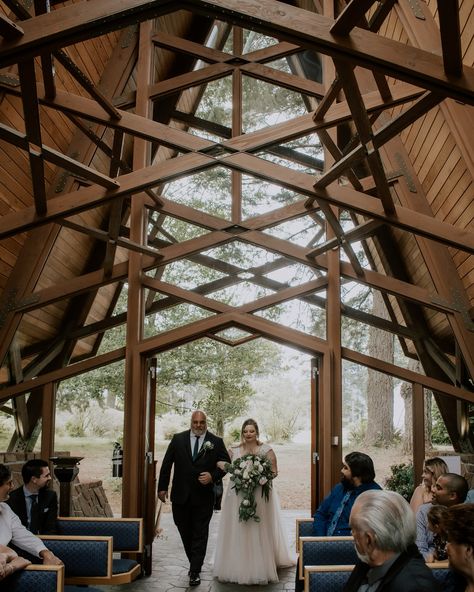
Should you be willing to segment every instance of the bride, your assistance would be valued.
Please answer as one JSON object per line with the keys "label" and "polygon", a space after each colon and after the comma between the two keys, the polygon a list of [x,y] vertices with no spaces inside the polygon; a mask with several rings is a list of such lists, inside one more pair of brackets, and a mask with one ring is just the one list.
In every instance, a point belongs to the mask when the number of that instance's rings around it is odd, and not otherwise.
{"label": "bride", "polygon": [[[296,557],[289,548],[283,528],[279,501],[277,493],[274,489],[270,489],[268,501],[261,494],[261,485],[255,490],[256,513],[260,518],[259,522],[253,520],[239,521],[239,507],[242,499],[229,484],[222,510],[217,538],[214,566],[214,575],[220,582],[233,582],[239,584],[264,584],[278,582],[277,568],[288,567],[296,564]],[[270,460],[274,477],[277,477],[277,463],[275,454],[271,447],[258,441],[259,432],[257,423],[252,419],[247,419],[243,424],[241,432],[241,443],[229,449],[229,455],[232,461],[248,454],[263,456]],[[218,466],[225,471],[225,463],[219,462]]]}

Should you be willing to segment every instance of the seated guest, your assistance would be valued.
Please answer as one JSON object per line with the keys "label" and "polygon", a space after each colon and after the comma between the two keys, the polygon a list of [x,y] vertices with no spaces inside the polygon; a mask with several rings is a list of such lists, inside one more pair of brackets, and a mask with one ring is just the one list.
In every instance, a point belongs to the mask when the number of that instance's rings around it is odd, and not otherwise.
{"label": "seated guest", "polygon": [[16,571],[23,569],[32,562],[24,558],[18,556],[16,552],[8,547],[0,544],[0,581],[4,579],[9,576]]}
{"label": "seated guest", "polygon": [[[341,469],[341,482],[334,487],[321,503],[314,515],[313,536],[348,536],[352,533],[349,524],[350,512],[355,501],[362,492],[375,489],[379,490],[382,488],[374,481],[375,471],[372,459],[366,454],[354,451],[346,455]],[[295,592],[302,592],[305,583],[299,579],[299,558],[298,560],[295,583]]]}
{"label": "seated guest", "polygon": [[447,551],[450,568],[455,571],[457,578],[453,578],[450,586],[446,585],[445,590],[449,590],[449,592],[470,592],[474,591],[474,503],[469,503],[450,507],[443,518],[442,527],[446,533],[448,542],[447,547]]}
{"label": "seated guest", "polygon": [[7,466],[0,464],[0,545],[7,545],[11,543],[19,549],[24,551],[33,556],[42,559],[43,564],[48,565],[62,565],[62,562],[50,551],[46,547],[40,539],[34,535],[23,526],[19,518],[5,502],[8,498],[9,494],[13,487],[13,483],[10,470]]}
{"label": "seated guest", "polygon": [[22,476],[24,485],[12,491],[7,502],[26,528],[35,534],[55,534],[57,530],[58,501],[56,492],[47,487],[51,482],[51,475],[48,463],[41,459],[33,459],[27,461],[22,468]]}
{"label": "seated guest", "polygon": [[[468,491],[468,485],[466,479],[460,475],[453,473],[447,473],[440,476],[436,482],[433,492],[433,503],[442,505],[448,507],[464,502]],[[427,514],[433,504],[421,504],[416,516],[417,534],[416,543],[425,560],[430,560],[433,556],[435,549],[433,539],[433,533],[428,527],[428,523]]]}
{"label": "seated guest", "polygon": [[347,536],[351,534],[349,523],[350,512],[355,501],[360,494],[367,490],[382,489],[375,481],[375,472],[372,459],[366,454],[359,452],[351,452],[345,456],[341,471],[341,482],[335,486],[322,502],[314,515],[313,536]]}
{"label": "seated guest", "polygon": [[435,484],[439,476],[448,472],[448,467],[445,461],[438,457],[434,457],[425,460],[424,462],[422,476],[422,483],[416,487],[410,500],[410,505],[415,513],[416,513],[419,507],[423,504],[432,502],[432,488]]}
{"label": "seated guest", "polygon": [[414,514],[407,501],[398,493],[391,491],[366,491],[357,498],[351,511],[350,522],[356,550],[359,559],[343,589],[344,592],[356,592],[376,590],[378,592],[434,592],[440,589],[430,569],[426,565],[415,544],[416,530]]}
{"label": "seated guest", "polygon": [[444,561],[447,559],[446,544],[447,543],[445,534],[442,527],[442,523],[443,517],[447,511],[447,506],[436,504],[431,506],[427,514],[428,528],[433,534],[433,540],[434,550],[433,554],[425,558],[426,562]]}

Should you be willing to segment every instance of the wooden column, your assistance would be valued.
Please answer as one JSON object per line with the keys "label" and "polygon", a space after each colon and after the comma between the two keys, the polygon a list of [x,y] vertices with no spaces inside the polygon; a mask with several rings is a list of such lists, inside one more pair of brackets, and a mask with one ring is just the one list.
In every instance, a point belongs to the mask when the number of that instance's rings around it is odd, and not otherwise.
{"label": "wooden column", "polygon": [[[122,512],[125,517],[140,517],[144,515],[145,481],[146,467],[145,463],[146,403],[146,365],[137,348],[143,334],[144,306],[143,290],[141,284],[141,268],[142,254],[137,252],[130,252],[128,282],[127,346],[125,380],[124,429],[124,458]],[[150,106],[148,92],[152,67],[152,21],[147,21],[140,25],[137,83],[136,113],[145,117],[149,116]],[[146,224],[144,198],[141,194],[132,197],[130,221],[130,239],[139,244],[145,244],[145,232]],[[143,140],[135,138],[133,156],[133,170],[142,169],[150,163],[150,145]]]}
{"label": "wooden column", "polygon": [[425,454],[425,424],[424,401],[424,389],[422,385],[418,383],[413,383],[412,388],[412,402],[413,446],[414,481],[415,485],[421,482],[421,479]]}
{"label": "wooden column", "polygon": [[54,455],[54,445],[55,423],[56,399],[57,383],[53,382],[50,382],[43,386],[42,401],[42,408],[41,413],[42,417],[41,432],[41,455],[43,459],[47,460]]}
{"label": "wooden column", "polygon": [[[342,368],[341,345],[341,311],[340,292],[341,288],[340,277],[340,249],[339,247],[328,252],[328,279],[329,277],[327,296],[327,339],[330,346],[331,360],[330,392],[325,395],[330,397],[331,415],[330,432],[327,436],[330,440],[331,458],[331,486],[339,481],[342,458]],[[328,239],[334,238],[334,234],[328,224]],[[339,213],[334,210],[335,215]]]}

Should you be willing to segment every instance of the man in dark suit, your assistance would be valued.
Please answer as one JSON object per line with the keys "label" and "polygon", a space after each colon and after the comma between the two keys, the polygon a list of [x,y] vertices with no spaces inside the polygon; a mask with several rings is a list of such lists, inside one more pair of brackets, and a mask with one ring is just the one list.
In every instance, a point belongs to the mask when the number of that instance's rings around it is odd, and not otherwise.
{"label": "man in dark suit", "polygon": [[174,435],[164,456],[158,482],[158,497],[163,503],[167,500],[171,471],[174,464],[174,469],[171,496],[173,518],[181,537],[185,551],[190,563],[189,575],[190,579],[190,586],[200,585],[200,572],[206,554],[209,526],[213,514],[214,496],[213,484],[226,474],[217,467],[217,461],[231,462],[221,438],[207,431],[207,416],[201,411],[195,411],[191,418],[191,429]]}
{"label": "man in dark suit", "polygon": [[12,491],[7,502],[13,511],[20,519],[23,525],[34,534],[55,534],[57,530],[58,500],[56,492],[48,488],[51,478],[50,470],[47,461],[40,459],[31,459],[22,466],[22,477],[25,484]]}
{"label": "man in dark suit", "polygon": [[377,590],[377,592],[438,592],[440,589],[430,569],[425,563],[415,544],[416,530],[415,519],[412,509],[406,500],[395,491],[369,490],[360,494],[353,505],[350,517],[350,525],[354,539],[355,548],[359,559],[342,591],[345,592],[360,592],[360,590]]}

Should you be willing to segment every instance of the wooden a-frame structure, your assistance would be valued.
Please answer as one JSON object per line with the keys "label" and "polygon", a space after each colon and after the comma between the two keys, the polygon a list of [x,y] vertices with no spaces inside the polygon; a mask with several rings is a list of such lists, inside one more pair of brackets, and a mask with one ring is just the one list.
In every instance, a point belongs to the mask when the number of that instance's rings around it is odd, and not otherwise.
{"label": "wooden a-frame structure", "polygon": [[[474,9],[471,0],[325,0],[101,0],[87,1],[2,0],[0,18],[0,235],[2,410],[15,415],[16,432],[11,449],[29,449],[40,430],[43,455],[53,452],[55,391],[59,381],[118,360],[126,359],[123,515],[145,515],[152,451],[150,384],[157,379],[148,367],[153,355],[204,336],[234,345],[259,336],[290,345],[318,359],[319,476],[323,491],[337,478],[341,453],[343,359],[397,377],[413,385],[415,468],[419,476],[423,455],[423,392],[432,389],[456,451],[470,454],[474,446],[472,421],[474,365],[474,189]],[[243,125],[242,83],[248,78],[302,95],[306,113],[249,131]],[[167,184],[216,167],[228,172],[231,184],[229,214],[219,217],[166,195]],[[422,374],[348,348],[341,341],[341,322],[346,317],[396,335],[406,357],[421,362]],[[315,336],[268,319],[257,313],[296,298],[326,310],[326,336]],[[231,78],[232,113],[230,122],[208,121],[195,114],[207,85],[227,77]],[[294,196],[288,203],[270,203],[264,212],[244,215],[243,175],[286,189]],[[184,302],[208,311],[203,319],[145,338],[144,319]],[[381,292],[391,318],[383,319],[352,308],[341,301],[341,285],[351,281]],[[273,253],[272,263],[248,270],[210,256],[209,251],[236,241]],[[189,288],[163,281],[164,270],[175,261],[192,261],[219,271],[219,281]],[[233,307],[213,297],[216,291],[244,280],[268,290],[264,297]],[[292,286],[269,278],[267,273],[295,263],[313,271],[312,279]],[[314,236],[304,245],[273,230],[297,220],[306,220]],[[99,349],[104,333],[126,322],[128,335],[123,347],[103,354]],[[171,218],[202,229],[195,237],[180,242],[165,228]],[[273,39],[263,48],[247,51],[242,40],[249,30]],[[301,138],[316,138],[324,150],[324,158],[316,158],[294,144]],[[124,282],[128,284],[127,313],[115,311]],[[222,332],[232,326],[246,333],[242,340],[229,341]],[[361,262],[352,244],[362,242],[367,262]]]}

